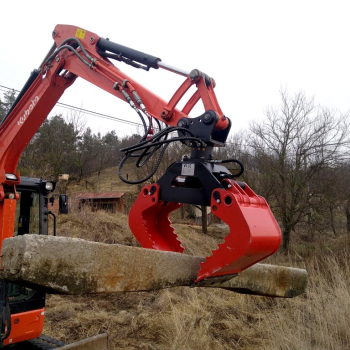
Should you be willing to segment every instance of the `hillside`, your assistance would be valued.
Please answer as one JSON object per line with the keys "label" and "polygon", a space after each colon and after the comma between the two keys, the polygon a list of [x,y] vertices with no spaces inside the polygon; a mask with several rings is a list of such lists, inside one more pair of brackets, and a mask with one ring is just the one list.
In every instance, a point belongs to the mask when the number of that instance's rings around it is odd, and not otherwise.
{"label": "hillside", "polygon": [[[113,191],[128,192],[134,193],[138,192],[138,187],[135,185],[131,185],[127,184],[120,180],[118,173],[118,167],[112,167],[102,171],[100,174],[96,173],[86,179],[82,180],[79,184],[68,184],[67,190],[67,194],[70,194],[83,191],[102,191],[100,192],[109,191]],[[58,183],[59,189],[64,189],[65,181]]]}
{"label": "hillside", "polygon": [[[310,276],[307,294],[289,300],[258,297],[237,294],[223,290],[177,288],[149,293],[127,293],[111,295],[87,296],[49,296],[47,303],[47,314],[44,332],[60,339],[72,341],[107,331],[110,336],[111,349],[211,349],[344,349],[350,347],[350,335],[348,331],[350,270],[349,255],[342,250],[346,242],[341,238],[333,242],[333,250],[323,241],[325,249],[320,245],[311,256],[302,256],[302,250],[288,257],[278,254],[270,259],[269,262],[298,267],[306,268]],[[58,235],[79,237],[99,242],[138,245],[127,225],[127,215],[102,212],[93,212],[86,210],[58,216]],[[222,230],[213,226],[205,236],[200,232],[200,228],[192,223],[174,224],[189,254],[207,255],[226,234]]]}

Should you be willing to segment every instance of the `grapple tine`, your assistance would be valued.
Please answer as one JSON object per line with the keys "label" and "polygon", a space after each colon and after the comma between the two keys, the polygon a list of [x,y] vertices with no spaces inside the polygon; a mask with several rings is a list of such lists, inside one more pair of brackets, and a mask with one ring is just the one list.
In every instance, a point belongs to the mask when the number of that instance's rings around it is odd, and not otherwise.
{"label": "grapple tine", "polygon": [[169,202],[159,201],[159,186],[155,184],[144,186],[132,207],[129,214],[129,226],[134,235],[142,247],[152,249],[167,251],[171,251],[183,253],[184,249],[181,245],[174,230],[171,226],[169,216],[171,212],[181,207],[184,204],[173,202]]}
{"label": "grapple tine", "polygon": [[224,180],[223,184],[226,190],[220,189],[213,190],[211,201],[211,207],[212,213],[229,225],[230,231],[229,235],[225,238],[225,242],[219,245],[217,250],[213,251],[211,256],[207,257],[205,262],[201,263],[201,267],[198,273],[196,283],[206,278],[232,275],[236,274],[276,252],[280,246],[281,240],[281,233],[278,225],[267,203],[263,197],[257,196],[246,184],[244,190],[234,180]]}

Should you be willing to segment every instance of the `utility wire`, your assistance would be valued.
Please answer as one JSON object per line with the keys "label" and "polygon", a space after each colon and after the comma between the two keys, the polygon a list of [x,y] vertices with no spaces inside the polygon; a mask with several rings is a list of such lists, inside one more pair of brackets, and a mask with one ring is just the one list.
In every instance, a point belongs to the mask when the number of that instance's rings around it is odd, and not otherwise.
{"label": "utility wire", "polygon": [[[101,113],[96,112],[78,107],[67,104],[62,103],[57,101],[56,105],[61,107],[75,111],[81,112],[97,117],[122,123],[129,125],[137,126],[137,127],[141,126],[141,124],[136,122],[129,121],[124,119],[115,117]],[[19,91],[2,85],[0,85],[0,91],[4,91],[5,92],[10,91],[14,91],[19,94]]]}

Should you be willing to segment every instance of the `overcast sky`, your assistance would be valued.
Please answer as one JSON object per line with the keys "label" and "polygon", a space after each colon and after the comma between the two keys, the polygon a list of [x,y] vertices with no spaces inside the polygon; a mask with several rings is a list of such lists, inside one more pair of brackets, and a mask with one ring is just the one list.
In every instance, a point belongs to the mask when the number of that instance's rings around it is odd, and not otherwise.
{"label": "overcast sky", "polygon": [[[209,1],[205,0],[149,1],[134,0],[130,1],[71,1],[62,0],[58,2],[17,0],[0,2],[0,85],[20,90],[33,69],[37,68],[53,43],[51,34],[56,24],[69,24],[81,27],[116,42],[161,58],[163,62],[189,71],[198,68],[214,78],[217,85],[215,89],[222,110],[233,122],[233,132],[247,127],[249,122],[263,117],[265,107],[279,103],[279,90],[286,87],[292,94],[302,89],[308,97],[314,96],[317,103],[346,112],[350,109],[350,1],[297,0]],[[122,102],[82,80],[77,82],[65,92],[60,102],[133,121],[138,121],[136,114]],[[119,68],[163,98],[169,99],[184,79],[163,70],[142,71],[131,68],[122,63],[115,63]],[[121,135],[136,131],[129,126],[86,115],[87,124],[92,128],[93,132],[115,130]],[[70,113],[62,108],[57,112]]]}

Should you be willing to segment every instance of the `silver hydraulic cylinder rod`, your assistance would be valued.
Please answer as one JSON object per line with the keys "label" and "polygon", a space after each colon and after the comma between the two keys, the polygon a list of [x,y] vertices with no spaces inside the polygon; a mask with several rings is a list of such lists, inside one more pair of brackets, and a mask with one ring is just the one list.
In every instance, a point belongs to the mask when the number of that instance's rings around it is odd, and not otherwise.
{"label": "silver hydraulic cylinder rod", "polygon": [[170,65],[161,61],[158,61],[157,63],[158,67],[172,72],[186,77],[190,74],[190,72]]}

